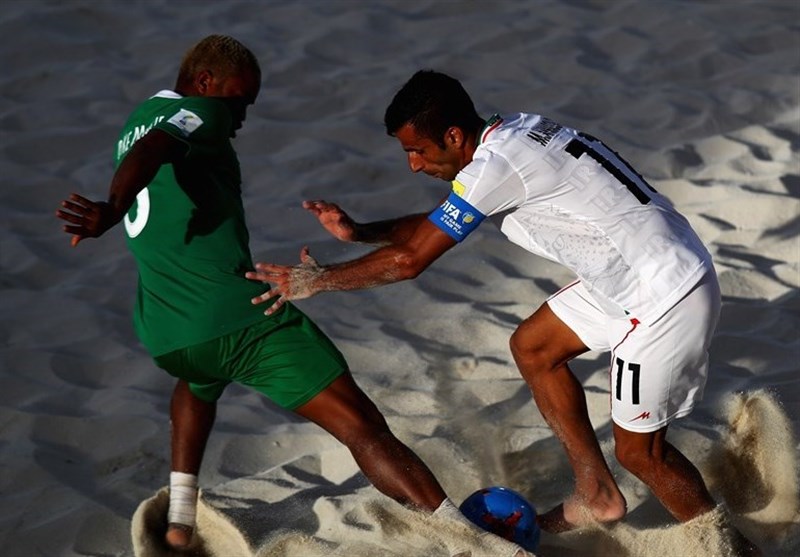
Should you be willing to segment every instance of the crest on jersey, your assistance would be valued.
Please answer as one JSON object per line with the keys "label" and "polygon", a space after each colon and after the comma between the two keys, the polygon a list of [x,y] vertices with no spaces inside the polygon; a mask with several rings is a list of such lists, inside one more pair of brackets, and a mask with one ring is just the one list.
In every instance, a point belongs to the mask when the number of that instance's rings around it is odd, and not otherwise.
{"label": "crest on jersey", "polygon": [[182,108],[167,121],[176,127],[184,137],[188,137],[193,132],[203,124],[203,120],[195,113]]}

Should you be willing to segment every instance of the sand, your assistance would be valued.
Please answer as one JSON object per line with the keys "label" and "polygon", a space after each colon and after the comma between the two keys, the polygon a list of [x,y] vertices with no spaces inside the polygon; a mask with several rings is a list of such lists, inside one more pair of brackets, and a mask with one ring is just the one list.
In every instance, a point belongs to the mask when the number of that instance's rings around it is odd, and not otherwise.
{"label": "sand", "polygon": [[[627,519],[613,527],[542,537],[541,556],[650,555],[723,555],[731,521],[774,556],[798,555],[800,372],[800,9],[793,2],[527,1],[68,2],[6,1],[0,5],[0,153],[0,315],[0,547],[6,556],[158,556],[169,462],[168,403],[173,381],[155,367],[133,334],[130,316],[137,272],[119,229],[73,250],[52,213],[71,190],[99,199],[107,192],[116,133],[134,104],[171,84],[185,48],[209,33],[233,34],[258,54],[265,72],[262,92],[235,144],[240,154],[253,253],[259,260],[292,263],[305,244],[322,263],[346,259],[364,251],[332,240],[300,206],[303,199],[324,198],[342,204],[356,219],[371,220],[431,209],[448,186],[408,172],[401,149],[382,130],[382,114],[394,91],[417,69],[430,66],[460,78],[485,117],[494,112],[534,111],[599,136],[621,153],[687,216],[715,257],[724,299],[704,400],[691,415],[671,426],[671,440],[698,464],[723,508],[684,526],[677,524],[639,482],[612,461],[605,355],[588,354],[573,366],[586,387],[591,417],[630,507]],[[572,485],[563,453],[538,413],[512,362],[507,340],[517,324],[571,277],[567,270],[526,255],[487,224],[415,281],[368,291],[330,294],[299,302],[347,355],[359,383],[384,412],[396,434],[422,455],[456,503],[484,485],[505,485],[521,492],[541,511],[561,501]],[[201,475],[200,556],[447,556],[445,540],[459,535],[406,510],[373,489],[340,445],[320,429],[234,386],[223,397]]]}

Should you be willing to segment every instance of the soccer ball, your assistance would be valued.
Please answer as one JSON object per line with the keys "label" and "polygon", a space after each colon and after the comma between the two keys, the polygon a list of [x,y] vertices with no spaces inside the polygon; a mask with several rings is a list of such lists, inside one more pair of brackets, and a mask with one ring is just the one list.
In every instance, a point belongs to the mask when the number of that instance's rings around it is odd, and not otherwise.
{"label": "soccer ball", "polygon": [[532,552],[537,548],[541,532],[536,520],[537,513],[534,507],[520,494],[505,487],[494,486],[481,489],[477,491],[464,500],[460,506],[460,510],[468,519],[481,528],[518,544],[525,549]]}

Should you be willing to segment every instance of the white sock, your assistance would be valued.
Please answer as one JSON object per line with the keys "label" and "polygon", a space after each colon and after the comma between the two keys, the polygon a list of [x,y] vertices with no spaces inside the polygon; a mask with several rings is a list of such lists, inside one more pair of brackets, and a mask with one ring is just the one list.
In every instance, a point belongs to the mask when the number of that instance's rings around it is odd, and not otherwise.
{"label": "white sock", "polygon": [[168,523],[174,523],[194,527],[196,518],[196,514],[198,486],[198,479],[196,475],[173,471],[170,474],[170,501],[168,515]]}
{"label": "white sock", "polygon": [[473,528],[478,528],[470,520],[466,518],[450,499],[446,497],[439,506],[433,513],[433,515],[438,517],[457,521],[467,525]]}

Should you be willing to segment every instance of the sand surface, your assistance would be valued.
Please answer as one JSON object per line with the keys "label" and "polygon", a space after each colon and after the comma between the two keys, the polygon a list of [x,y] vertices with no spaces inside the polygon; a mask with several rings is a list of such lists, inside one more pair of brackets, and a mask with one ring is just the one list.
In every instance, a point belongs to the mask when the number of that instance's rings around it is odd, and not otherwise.
{"label": "sand surface", "polygon": [[[4,1],[0,6],[0,224],[0,547],[4,556],[158,556],[169,464],[168,404],[173,380],[155,367],[133,334],[130,316],[137,276],[120,228],[73,250],[52,213],[71,190],[99,200],[106,195],[116,135],[131,107],[158,90],[171,87],[183,51],[207,33],[233,34],[261,59],[265,86],[235,144],[240,154],[255,259],[291,263],[305,244],[322,263],[352,258],[364,249],[337,243],[299,206],[305,198],[324,198],[342,204],[356,219],[371,220],[432,209],[449,186],[408,172],[402,151],[382,130],[382,113],[397,88],[417,69],[429,66],[460,78],[485,117],[495,112],[534,111],[599,136],[623,155],[687,216],[714,255],[725,301],[712,349],[710,377],[702,405],[671,428],[671,440],[695,461],[729,512],[679,526],[640,483],[612,461],[606,356],[591,353],[574,364],[585,385],[593,423],[629,503],[629,518],[611,529],[542,536],[541,556],[723,555],[727,520],[731,520],[776,557],[798,555],[798,432],[800,409],[800,7],[789,1],[502,1],[115,2]],[[547,296],[572,279],[568,271],[522,252],[487,224],[415,281],[368,291],[322,295],[300,303],[345,353],[360,384],[384,412],[396,434],[423,456],[456,503],[484,485],[506,485],[523,493],[542,511],[558,503],[572,488],[567,462],[516,372],[507,344],[511,333]],[[205,544],[195,553],[217,556],[439,556],[456,533],[422,520],[371,488],[343,448],[323,431],[243,389],[232,386],[223,398],[200,478],[203,491],[198,524]]]}

